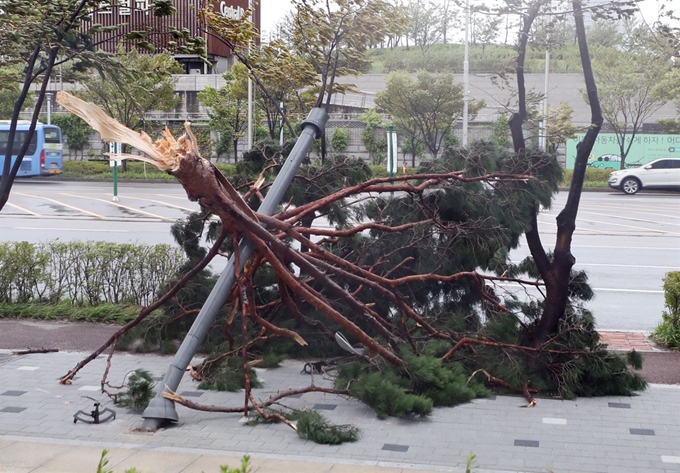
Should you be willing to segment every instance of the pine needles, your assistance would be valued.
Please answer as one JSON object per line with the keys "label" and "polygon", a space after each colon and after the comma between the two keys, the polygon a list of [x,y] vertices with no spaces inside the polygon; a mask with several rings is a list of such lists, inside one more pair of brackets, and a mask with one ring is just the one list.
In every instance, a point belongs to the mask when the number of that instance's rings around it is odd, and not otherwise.
{"label": "pine needles", "polygon": [[127,390],[119,393],[116,398],[117,405],[130,408],[142,412],[148,405],[154,394],[153,388],[154,384],[151,374],[147,370],[139,369],[133,372],[128,379],[127,386]]}
{"label": "pine needles", "polygon": [[[357,427],[348,424],[338,425],[331,424],[326,418],[317,411],[308,409],[296,410],[292,410],[288,412],[268,408],[263,411],[266,414],[276,414],[296,423],[296,429],[298,434],[301,438],[309,440],[319,444],[336,445],[348,442],[356,442],[360,437],[360,431]],[[248,424],[252,426],[261,423],[280,422],[274,415],[266,419],[257,412],[253,412]]]}

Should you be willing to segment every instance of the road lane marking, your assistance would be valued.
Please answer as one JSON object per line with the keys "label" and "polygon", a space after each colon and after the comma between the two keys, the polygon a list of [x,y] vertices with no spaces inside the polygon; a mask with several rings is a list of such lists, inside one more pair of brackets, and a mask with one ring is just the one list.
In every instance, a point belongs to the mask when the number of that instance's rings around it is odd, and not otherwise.
{"label": "road lane marking", "polygon": [[54,228],[46,227],[13,227],[14,229],[21,230],[29,230],[62,231],[92,232],[113,233],[129,233],[129,230],[98,229],[74,228],[68,228],[52,227]]}
{"label": "road lane marking", "polygon": [[163,194],[154,194],[157,196],[161,197],[165,197],[175,199],[184,200],[184,201],[188,200],[188,197],[186,195],[182,196],[178,196]]}
{"label": "road lane marking", "polygon": [[[678,270],[678,266],[664,266],[642,265],[629,265],[623,264],[601,263],[577,263],[573,266],[576,267],[586,266],[603,267],[630,268],[639,269],[657,269],[674,270]],[[513,264],[519,264],[521,261],[513,261]]]}
{"label": "road lane marking", "polygon": [[680,222],[676,223],[665,221],[661,221],[647,220],[640,218],[627,217],[611,214],[601,213],[589,211],[582,211],[581,214],[589,214],[599,216],[603,216],[608,217],[614,219],[637,222],[658,224],[663,225],[667,225],[680,226]]}
{"label": "road lane marking", "polygon": [[[637,246],[633,247],[621,246],[616,246],[617,250],[631,249],[632,250],[649,250],[672,251],[680,251],[680,244],[675,247],[641,247]],[[572,245],[572,248],[583,248],[606,249],[610,249],[613,247],[610,245],[606,246],[590,245]]]}
{"label": "road lane marking", "polygon": [[191,212],[195,212],[201,209],[197,209],[195,208],[193,209],[177,205],[168,203],[163,201],[155,200],[144,198],[140,198],[128,196],[125,196],[124,199],[142,200],[142,201],[155,203],[174,208]]}
{"label": "road lane marking", "polygon": [[65,220],[86,221],[90,221],[94,220],[98,221],[115,222],[127,222],[150,223],[159,223],[166,224],[167,221],[156,218],[145,217],[141,216],[127,217],[122,216],[118,217],[105,217],[94,219],[92,217],[81,215],[42,215],[37,217],[32,215],[21,215],[5,213],[0,213],[0,220],[21,219],[31,220],[39,218],[43,220]]}
{"label": "road lane marking", "polygon": [[622,264],[600,263],[577,263],[573,266],[577,267],[580,266],[609,267],[624,268],[656,269],[675,270],[679,270],[678,266],[664,266],[642,265],[628,265]]}
{"label": "road lane marking", "polygon": [[105,217],[99,214],[82,209],[56,200],[51,198],[35,195],[16,192],[17,195],[21,195],[25,197],[29,197],[41,199],[66,207],[85,214],[90,215],[98,219],[104,219]]}
{"label": "road lane marking", "polygon": [[[602,221],[577,218],[576,227],[575,231],[586,231],[601,234],[622,234],[623,231],[619,231],[608,229],[596,228],[598,229],[579,226],[580,223],[593,223],[601,225],[621,227],[633,229],[638,231],[638,233],[643,232],[666,235],[680,235],[680,232],[656,229],[637,226],[613,223],[603,223]],[[555,221],[542,219],[538,221],[540,223],[555,225]]]}
{"label": "road lane marking", "polygon": [[[653,216],[666,219],[680,220],[680,215],[658,213],[659,210],[670,211],[678,210],[678,207],[663,209],[656,208],[652,209],[647,208],[643,208],[636,210],[626,206],[626,211],[630,214],[642,214],[648,217]],[[579,213],[583,212],[588,213],[596,211],[604,211],[608,213],[602,214],[608,216],[615,218],[626,218],[625,216],[619,215],[611,212],[615,212],[619,209],[605,206],[598,207],[593,205],[589,207],[579,209]]]}
{"label": "road lane marking", "polygon": [[172,219],[138,209],[132,207],[126,206],[117,202],[113,202],[108,200],[97,198],[92,197],[88,197],[80,195],[65,193],[61,193],[61,195],[65,195],[97,201],[112,205],[121,208],[134,212],[139,213],[146,215],[165,221],[173,221],[176,219]]}
{"label": "road lane marking", "polygon": [[[595,292],[611,292],[628,293],[651,294],[664,294],[664,290],[648,290],[632,289],[610,288],[606,288],[594,287],[591,289]],[[519,283],[511,283],[497,282],[495,285],[508,288],[512,288],[511,287],[525,290],[529,289],[533,289],[533,287],[525,286]]]}
{"label": "road lane marking", "polygon": [[653,294],[664,294],[664,290],[640,290],[630,289],[608,288],[593,288],[592,287],[593,291],[612,292],[630,293]]}
{"label": "road lane marking", "polygon": [[14,204],[8,202],[5,204],[25,213],[29,214],[33,216],[40,217],[40,214],[34,212]]}

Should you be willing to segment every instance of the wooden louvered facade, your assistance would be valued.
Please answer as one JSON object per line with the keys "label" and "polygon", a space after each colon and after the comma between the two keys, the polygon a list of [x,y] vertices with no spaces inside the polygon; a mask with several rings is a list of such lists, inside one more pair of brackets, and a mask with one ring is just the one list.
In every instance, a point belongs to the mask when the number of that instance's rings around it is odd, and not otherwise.
{"label": "wooden louvered facade", "polygon": [[[218,70],[209,72],[224,72],[226,63],[231,62],[231,51],[225,44],[204,31],[197,18],[197,12],[207,5],[212,7],[214,11],[233,18],[240,17],[249,6],[249,3],[255,3],[253,7],[253,21],[256,27],[260,29],[260,6],[251,0],[173,0],[173,5],[177,10],[174,15],[167,17],[154,17],[151,7],[153,0],[110,0],[110,8],[102,8],[92,13],[92,24],[100,24],[104,26],[122,25],[115,33],[99,33],[94,39],[99,48],[108,52],[115,52],[125,34],[135,31],[150,31],[148,39],[159,51],[169,49],[168,42],[173,40],[168,31],[171,26],[179,30],[187,28],[192,36],[203,36],[207,43],[208,58]],[[179,56],[175,57],[185,65],[187,72],[204,72],[203,65],[197,57]]]}

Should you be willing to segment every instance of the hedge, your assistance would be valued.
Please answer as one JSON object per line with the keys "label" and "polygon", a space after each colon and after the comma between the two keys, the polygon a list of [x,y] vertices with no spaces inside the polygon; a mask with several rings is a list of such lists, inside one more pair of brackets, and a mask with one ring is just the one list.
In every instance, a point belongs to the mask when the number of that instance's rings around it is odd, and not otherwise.
{"label": "hedge", "polygon": [[49,242],[36,244],[25,242],[0,242],[0,303],[13,304],[19,303],[68,301],[73,304],[94,306],[105,303],[114,304],[148,305],[165,285],[167,278],[174,274],[184,260],[181,250],[166,244],[149,245],[124,244],[104,242]]}

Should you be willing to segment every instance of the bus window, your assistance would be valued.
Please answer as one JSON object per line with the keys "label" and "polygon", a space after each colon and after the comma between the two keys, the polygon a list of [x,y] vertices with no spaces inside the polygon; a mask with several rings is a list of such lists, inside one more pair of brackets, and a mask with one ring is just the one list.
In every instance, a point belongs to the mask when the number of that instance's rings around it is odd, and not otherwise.
{"label": "bus window", "polygon": [[[37,123],[33,136],[20,165],[16,177],[46,176],[60,174],[62,170],[62,150],[61,131],[59,127]],[[28,135],[29,123],[18,123],[11,154],[13,163]],[[4,162],[8,149],[9,127],[9,121],[0,121],[0,175],[2,175]]]}
{"label": "bus window", "polygon": [[[18,155],[25,140],[28,132],[26,131],[16,131],[15,137],[12,149],[12,155],[14,156]],[[0,131],[0,155],[5,156],[7,152],[9,133],[8,131]],[[37,132],[34,132],[34,135],[26,152],[26,156],[35,154],[37,145]]]}

